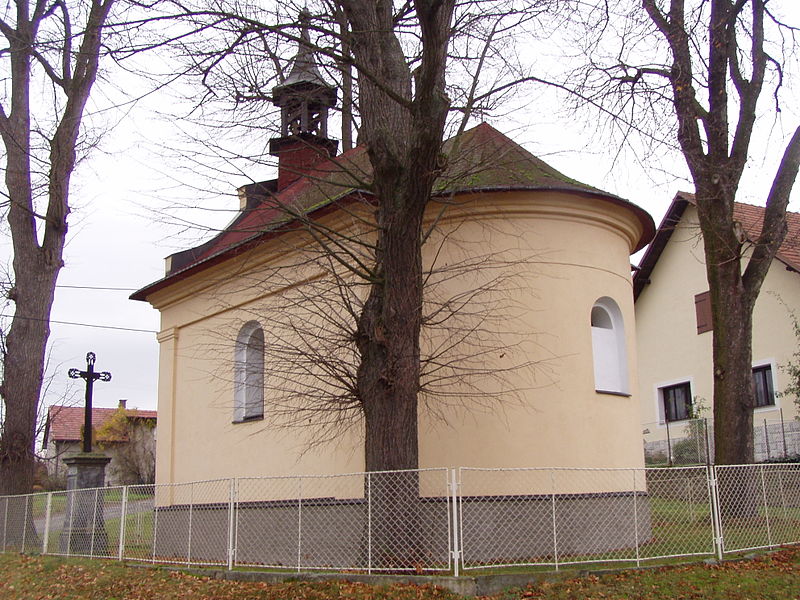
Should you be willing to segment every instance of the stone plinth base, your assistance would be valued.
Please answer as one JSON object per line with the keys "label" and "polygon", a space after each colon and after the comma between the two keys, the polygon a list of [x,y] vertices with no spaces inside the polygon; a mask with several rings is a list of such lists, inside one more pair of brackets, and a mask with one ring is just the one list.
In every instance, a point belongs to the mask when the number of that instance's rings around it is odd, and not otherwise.
{"label": "stone plinth base", "polygon": [[105,470],[111,458],[101,453],[83,453],[63,459],[68,467],[67,482],[67,496],[64,525],[59,541],[59,552],[78,555],[102,556],[108,554],[108,536],[105,528],[103,507],[105,478]]}

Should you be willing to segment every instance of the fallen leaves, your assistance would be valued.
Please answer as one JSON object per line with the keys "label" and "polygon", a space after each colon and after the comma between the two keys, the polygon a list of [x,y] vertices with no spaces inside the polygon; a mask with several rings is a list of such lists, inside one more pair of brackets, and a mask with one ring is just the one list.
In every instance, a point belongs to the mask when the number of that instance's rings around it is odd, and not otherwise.
{"label": "fallen leaves", "polygon": [[[379,586],[345,581],[307,582],[290,581],[274,584],[259,582],[236,582],[206,577],[198,577],[175,571],[155,568],[135,568],[111,561],[66,560],[50,557],[0,554],[0,600],[320,600],[458,600],[460,596],[434,586],[399,584]],[[623,600],[698,600],[707,598],[781,600],[797,599],[800,588],[800,547],[768,554],[758,559],[730,562],[712,566],[702,565],[667,567],[558,581],[547,581],[494,596],[491,600]]]}

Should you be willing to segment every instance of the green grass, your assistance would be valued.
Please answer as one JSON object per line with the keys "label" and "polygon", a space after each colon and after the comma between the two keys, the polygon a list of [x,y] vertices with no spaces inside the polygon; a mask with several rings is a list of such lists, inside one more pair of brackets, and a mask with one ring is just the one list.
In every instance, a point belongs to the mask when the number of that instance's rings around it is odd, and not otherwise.
{"label": "green grass", "polygon": [[[30,505],[30,509],[34,518],[44,517],[46,515],[47,497],[48,493],[39,493],[31,496]],[[63,491],[52,492],[51,509],[51,514],[56,515],[65,512],[66,508],[67,492]],[[122,500],[122,488],[109,488],[103,492],[103,499],[106,505],[121,504]],[[152,494],[146,494],[130,489],[128,495],[128,502],[132,502],[152,498]]]}
{"label": "green grass", "polygon": [[[272,584],[260,582],[230,582],[155,568],[131,568],[115,561],[87,560],[5,554],[0,556],[0,597],[4,600],[36,600],[47,598],[62,600],[136,600],[146,598],[165,600],[193,599],[266,600],[292,599],[297,600],[459,600],[461,596],[427,585],[372,585],[340,581],[308,582],[290,581]],[[789,600],[796,598],[800,585],[800,547],[764,555],[755,560],[736,561],[710,566],[698,564],[574,577],[550,577],[523,588],[511,589],[485,599],[498,600],[536,599],[547,600],[586,600],[593,599],[616,600],[718,599],[733,600]]]}

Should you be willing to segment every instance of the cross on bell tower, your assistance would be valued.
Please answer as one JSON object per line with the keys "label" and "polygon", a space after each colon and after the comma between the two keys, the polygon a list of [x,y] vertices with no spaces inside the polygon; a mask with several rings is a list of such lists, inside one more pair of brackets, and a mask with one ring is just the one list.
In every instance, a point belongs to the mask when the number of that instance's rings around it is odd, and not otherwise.
{"label": "cross on bell tower", "polygon": [[281,109],[281,137],[270,140],[270,154],[279,158],[278,190],[283,189],[298,179],[306,169],[322,158],[327,158],[335,154],[338,142],[327,137],[328,110],[336,105],[337,89],[323,80],[316,63],[309,33],[310,13],[304,9],[300,13],[301,40],[290,71],[283,83],[272,90],[273,103]]}

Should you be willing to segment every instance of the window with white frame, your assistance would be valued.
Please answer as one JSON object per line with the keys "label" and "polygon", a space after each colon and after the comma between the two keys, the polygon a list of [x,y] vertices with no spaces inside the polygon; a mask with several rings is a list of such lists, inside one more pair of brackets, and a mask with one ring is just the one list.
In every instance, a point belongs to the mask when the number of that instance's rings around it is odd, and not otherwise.
{"label": "window with white frame", "polygon": [[775,406],[775,396],[771,364],[754,367],[752,371],[754,384],[755,398],[755,408],[770,407]]}
{"label": "window with white frame", "polygon": [[627,395],[629,391],[627,354],[623,319],[622,314],[616,302],[607,296],[597,300],[591,310],[591,326],[595,387],[596,391],[601,392]]}
{"label": "window with white frame", "polygon": [[264,331],[256,321],[250,321],[241,328],[237,337],[234,354],[234,410],[233,421],[238,422],[262,418],[264,413]]}
{"label": "window with white frame", "polygon": [[661,402],[663,413],[663,420],[666,422],[680,421],[689,419],[693,416],[691,388],[689,381],[679,383],[659,388],[659,397]]}

